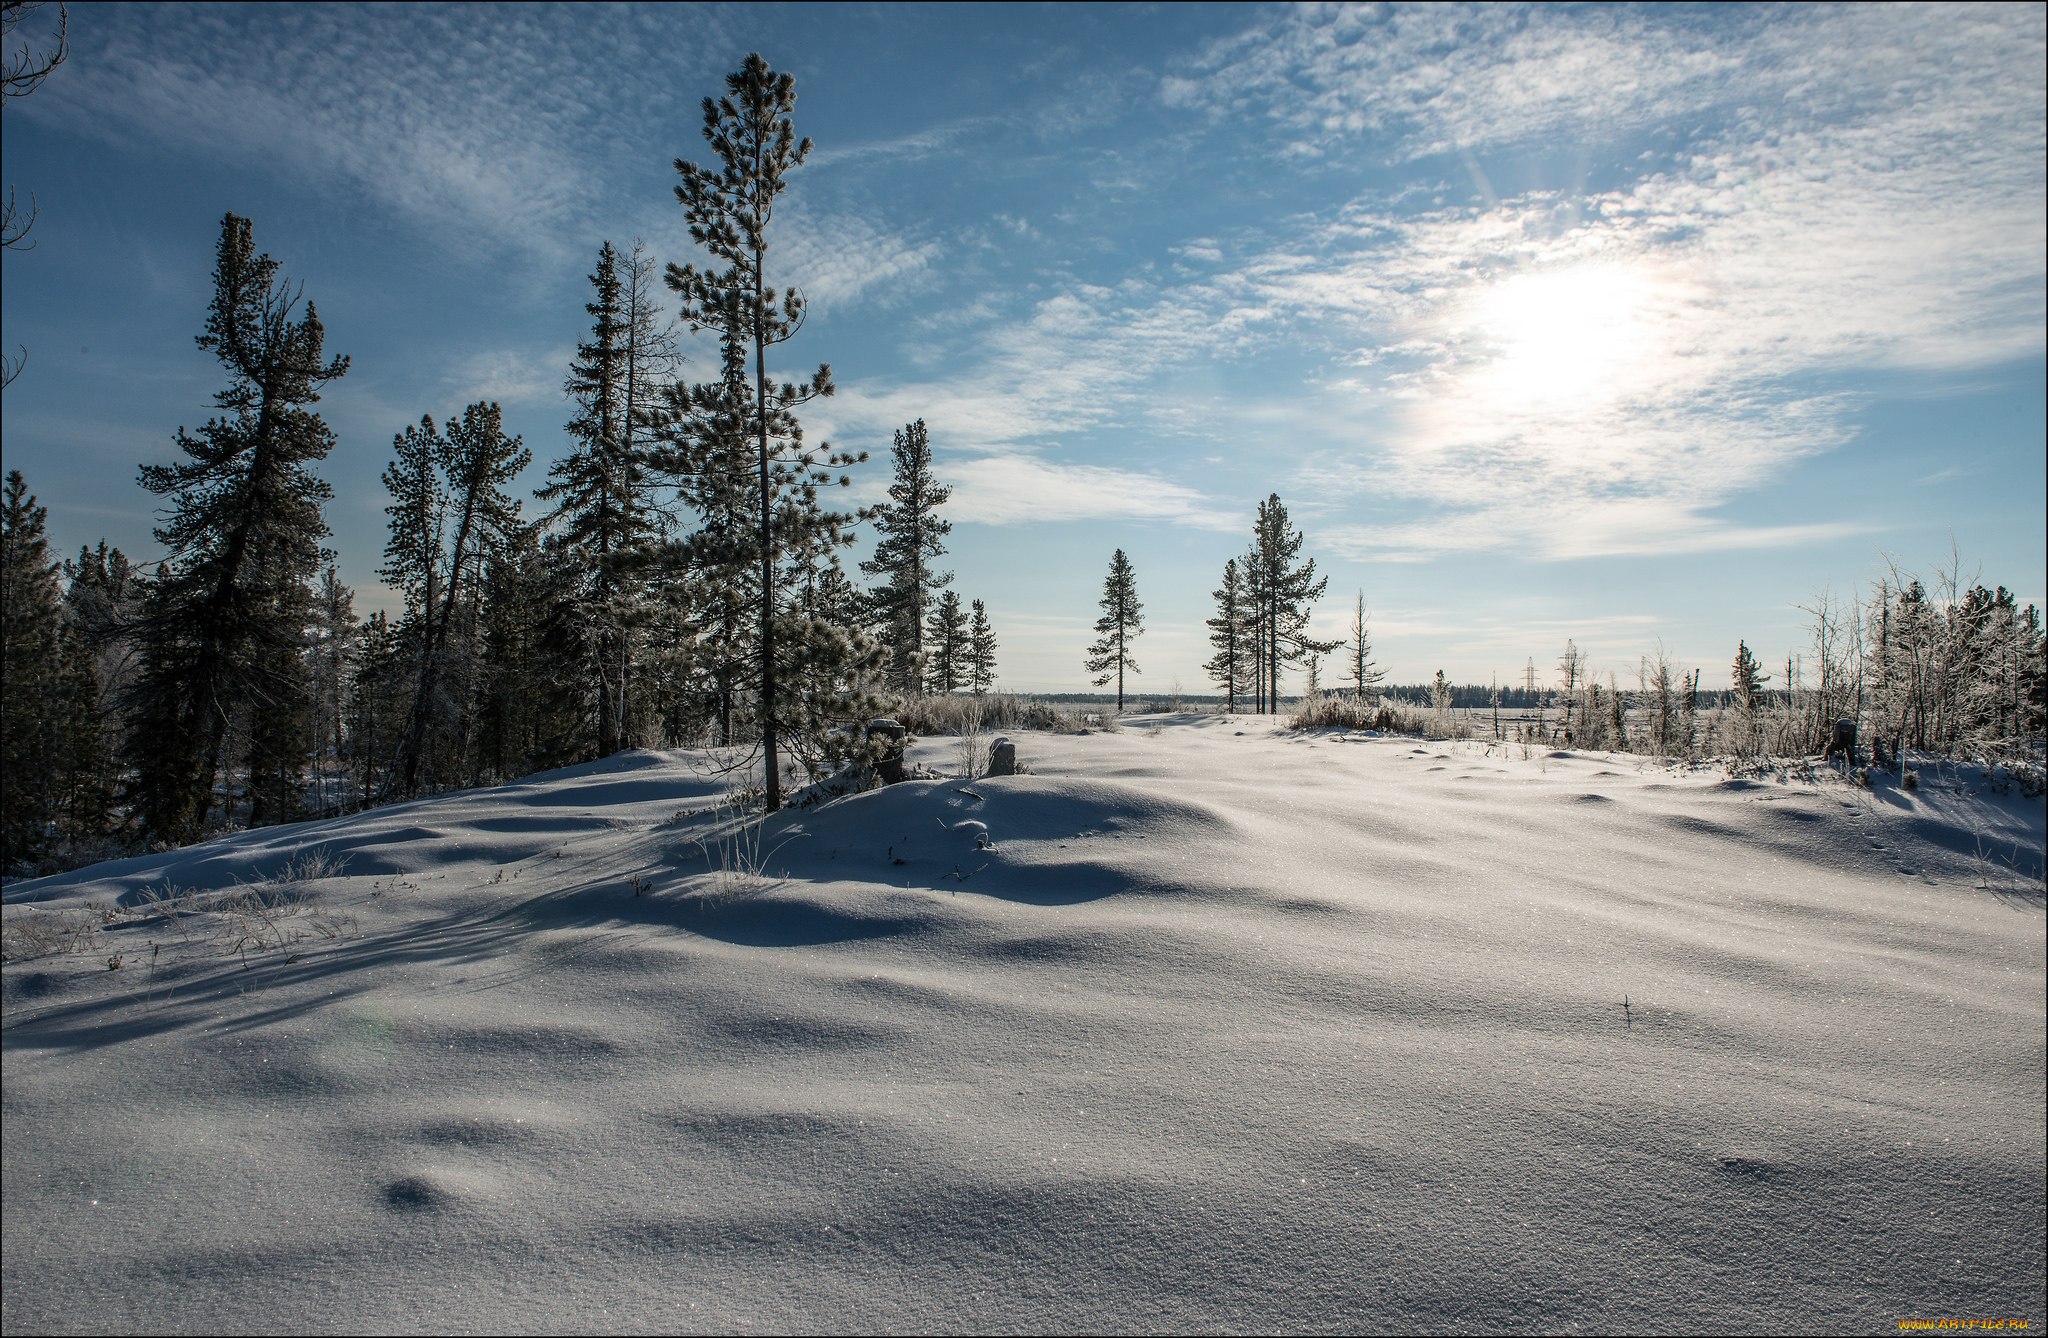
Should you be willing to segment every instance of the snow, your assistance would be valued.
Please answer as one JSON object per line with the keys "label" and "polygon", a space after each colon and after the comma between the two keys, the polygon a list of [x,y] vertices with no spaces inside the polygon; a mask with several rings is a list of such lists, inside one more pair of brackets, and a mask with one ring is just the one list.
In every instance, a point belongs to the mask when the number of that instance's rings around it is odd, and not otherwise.
{"label": "snow", "polygon": [[[1253,716],[1128,718],[1120,733],[1014,735],[1027,776],[912,781],[773,818],[762,842],[772,880],[740,888],[714,874],[717,787],[695,754],[638,752],[508,785],[223,840],[9,887],[7,916],[123,906],[91,948],[5,966],[3,1319],[7,1330],[1601,1330],[1863,1330],[1934,1317],[2042,1319],[2044,1263],[2044,810],[2039,798],[1956,791],[1928,770],[1919,791],[1647,765],[1637,759],[1279,729]],[[348,860],[343,875],[284,887],[323,903],[275,922],[300,941],[228,952],[219,912],[173,923],[135,910],[152,887],[234,894],[318,849]],[[957,765],[958,740],[922,741],[910,760],[940,772]]]}

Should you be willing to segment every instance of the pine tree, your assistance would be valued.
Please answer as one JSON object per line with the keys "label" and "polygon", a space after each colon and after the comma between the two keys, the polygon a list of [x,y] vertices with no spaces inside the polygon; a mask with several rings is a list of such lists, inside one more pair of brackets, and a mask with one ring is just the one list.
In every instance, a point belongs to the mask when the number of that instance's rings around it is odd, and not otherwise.
{"label": "pine tree", "polygon": [[[304,777],[311,754],[313,714],[306,631],[311,616],[312,592],[301,573],[289,573],[264,584],[269,601],[265,620],[278,631],[257,645],[259,688],[250,696],[247,719],[249,822],[251,826],[289,823],[304,816]],[[297,628],[296,638],[286,633]]]}
{"label": "pine tree", "polygon": [[459,420],[451,420],[445,437],[435,432],[431,417],[393,441],[398,458],[384,477],[394,497],[391,541],[382,575],[406,593],[416,671],[411,703],[393,764],[393,783],[402,794],[415,794],[432,731],[463,737],[468,724],[474,675],[472,638],[461,637],[457,621],[474,626],[475,591],[485,561],[519,525],[519,505],[503,489],[532,459],[521,438],[504,436],[499,405],[481,402],[468,406]]}
{"label": "pine tree", "polygon": [[1142,606],[1136,596],[1134,570],[1120,547],[1113,556],[1100,603],[1103,613],[1094,626],[1098,638],[1089,648],[1085,666],[1096,686],[1103,686],[1113,678],[1117,683],[1117,709],[1120,713],[1124,707],[1125,673],[1136,674],[1142,672],[1130,651],[1130,643],[1143,633]]}
{"label": "pine tree", "polygon": [[[748,430],[753,391],[746,365],[747,345],[734,294],[717,326],[721,355],[721,379],[712,383],[667,385],[650,417],[649,469],[677,490],[679,502],[696,513],[697,524],[690,533],[663,545],[650,572],[654,598],[671,630],[660,653],[669,673],[684,680],[661,689],[679,728],[699,716],[712,726],[721,747],[736,743],[741,693],[756,658],[750,628],[758,627],[760,565],[756,549],[757,527],[750,515],[754,443]],[[702,699],[701,709],[684,705],[693,695]]]}
{"label": "pine tree", "polygon": [[57,580],[58,564],[49,559],[45,530],[46,510],[29,494],[19,469],[7,473],[0,509],[0,634],[4,634],[4,680],[0,680],[0,869],[10,869],[41,856],[47,849],[54,814],[51,799],[62,744],[52,722],[62,671],[59,642],[62,626]]}
{"label": "pine tree", "polygon": [[169,553],[147,590],[138,630],[140,671],[128,702],[134,725],[128,753],[136,769],[135,804],[148,829],[176,842],[194,838],[205,820],[215,776],[231,762],[225,751],[231,722],[242,702],[282,698],[299,687],[278,677],[298,649],[303,630],[287,587],[305,585],[321,558],[320,540],[328,533],[319,508],[332,490],[310,471],[334,444],[325,422],[302,406],[318,402],[320,387],[346,373],[348,359],[323,360],[324,329],[311,302],[295,320],[300,294],[278,278],[276,261],[254,252],[252,224],[229,213],[218,246],[214,296],[199,346],[217,355],[230,381],[214,398],[221,412],[195,434],[176,434],[185,462],[141,468],[142,486],[169,501],[169,519],[154,534]]}
{"label": "pine tree", "polygon": [[1236,713],[1238,695],[1252,691],[1255,648],[1251,605],[1238,559],[1226,560],[1221,587],[1211,593],[1216,602],[1217,615],[1205,621],[1215,653],[1203,666],[1207,675],[1225,691],[1227,712]]}
{"label": "pine tree", "polygon": [[340,582],[336,566],[328,565],[314,593],[309,628],[311,642],[308,653],[313,711],[314,781],[320,791],[316,807],[321,814],[339,813],[347,810],[346,784],[337,790],[334,768],[343,764],[348,752],[345,731],[348,699],[360,637],[359,620],[353,609],[354,590]]}
{"label": "pine tree", "polygon": [[996,651],[998,647],[994,632],[986,613],[983,600],[972,600],[972,614],[968,637],[968,672],[971,691],[977,696],[984,695],[993,688],[997,675]]}
{"label": "pine tree", "polygon": [[[759,574],[755,596],[758,637],[752,656],[764,768],[764,808],[775,812],[782,804],[780,749],[795,725],[785,723],[779,595],[789,574],[782,561],[790,552],[816,553],[815,540],[839,543],[853,517],[824,512],[816,505],[816,487],[831,481],[828,470],[863,458],[804,448],[795,409],[832,391],[830,368],[822,364],[807,383],[770,385],[765,368],[766,350],[795,336],[807,307],[797,288],[778,291],[768,283],[765,266],[775,201],[786,187],[786,176],[807,157],[812,141],[796,139],[790,117],[795,98],[793,77],[773,72],[758,54],[749,54],[741,69],[727,77],[728,97],[705,100],[703,134],[721,161],[713,170],[679,159],[674,164],[683,181],[675,189],[693,240],[707,249],[722,269],[669,265],[666,280],[681,299],[681,318],[692,327],[719,330],[729,369],[734,345],[750,356],[751,392],[741,401],[729,375],[717,402],[699,410],[731,417],[753,442],[754,564]],[[811,666],[823,655],[844,653],[851,664],[863,658],[854,639],[822,634],[818,644],[799,648],[798,659]],[[808,720],[826,719],[826,707],[813,703],[800,712]]]}
{"label": "pine tree", "polygon": [[479,776],[501,781],[570,760],[565,753],[583,726],[581,693],[564,693],[551,685],[574,666],[557,664],[550,656],[549,629],[556,623],[550,612],[555,580],[538,526],[521,525],[507,532],[504,543],[489,555],[480,587],[479,639],[482,644],[474,725],[475,763]]}
{"label": "pine tree", "polygon": [[132,566],[124,554],[101,541],[96,548],[82,546],[77,561],[65,563],[64,629],[60,646],[69,712],[65,725],[67,759],[63,799],[69,836],[74,842],[108,834],[119,789],[122,722],[114,705],[132,679],[129,630],[137,606]]}
{"label": "pine tree", "polygon": [[896,476],[889,489],[890,502],[877,509],[873,523],[881,536],[873,558],[860,564],[864,573],[885,578],[873,597],[885,644],[890,648],[892,679],[901,690],[916,691],[923,673],[920,666],[929,597],[951,582],[952,574],[935,571],[931,563],[947,551],[941,541],[952,528],[936,512],[950,497],[951,489],[938,484],[931,471],[932,456],[925,422],[920,419],[895,432],[891,456]]}
{"label": "pine tree", "polygon": [[1384,680],[1384,673],[1374,664],[1369,629],[1369,611],[1361,590],[1358,595],[1350,627],[1350,653],[1348,657],[1355,695],[1361,706],[1366,704],[1369,696]]}
{"label": "pine tree", "polygon": [[[1762,705],[1763,685],[1769,681],[1769,675],[1763,674],[1759,663],[1743,642],[1739,642],[1738,651],[1731,668],[1731,685],[1745,733],[1744,752],[1752,751],[1757,746],[1758,712]],[[1619,696],[1617,692],[1616,705],[1619,710]],[[1620,736],[1625,740],[1626,736],[1623,730]]]}
{"label": "pine tree", "polygon": [[645,570],[653,559],[653,534],[658,524],[645,495],[644,465],[628,433],[634,419],[627,397],[639,394],[633,343],[651,317],[628,309],[646,302],[619,276],[617,251],[606,241],[590,278],[596,298],[585,306],[593,320],[591,341],[581,344],[565,388],[579,408],[567,429],[579,445],[550,469],[551,482],[536,495],[557,505],[546,519],[561,522],[563,542],[582,568],[572,608],[564,609],[564,644],[574,644],[590,694],[597,756],[607,756],[626,745],[624,724],[631,711],[626,697],[632,633],[643,617]]}
{"label": "pine tree", "polygon": [[349,688],[347,733],[352,761],[356,769],[356,792],[366,798],[389,787],[380,780],[390,775],[389,763],[395,751],[409,701],[410,668],[416,661],[405,653],[397,629],[380,609],[363,625],[358,644],[357,661]]}
{"label": "pine tree", "polygon": [[1259,505],[1248,581],[1255,601],[1262,644],[1264,706],[1276,715],[1279,709],[1279,676],[1283,667],[1297,663],[1309,653],[1327,653],[1342,643],[1318,640],[1306,634],[1312,604],[1324,592],[1329,578],[1315,579],[1314,561],[1293,565],[1305,537],[1291,526],[1286,509],[1276,493]]}
{"label": "pine tree", "polygon": [[943,593],[929,617],[927,630],[932,650],[925,683],[926,691],[948,696],[968,683],[970,671],[967,661],[969,646],[968,617],[956,592],[949,590]]}

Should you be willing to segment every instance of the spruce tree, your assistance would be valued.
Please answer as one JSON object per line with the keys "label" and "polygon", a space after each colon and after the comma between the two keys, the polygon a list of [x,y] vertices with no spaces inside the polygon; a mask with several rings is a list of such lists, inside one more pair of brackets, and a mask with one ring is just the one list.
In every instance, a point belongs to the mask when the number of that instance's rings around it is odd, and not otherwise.
{"label": "spruce tree", "polygon": [[874,524],[881,537],[873,558],[860,564],[864,573],[885,578],[872,597],[885,642],[891,653],[891,680],[902,691],[916,692],[924,675],[921,662],[930,596],[951,582],[952,574],[936,571],[931,563],[947,551],[941,541],[952,529],[936,512],[950,497],[951,489],[938,484],[931,471],[932,454],[926,424],[920,419],[895,432],[891,457],[896,476],[889,489],[890,502],[876,509]]}
{"label": "spruce tree", "polygon": [[[680,317],[692,327],[719,331],[729,367],[735,344],[746,359],[751,383],[736,387],[729,375],[715,404],[699,409],[738,419],[736,426],[752,443],[753,564],[759,573],[752,611],[758,631],[752,659],[764,770],[764,807],[771,812],[781,807],[781,751],[797,725],[785,717],[825,718],[825,707],[815,702],[788,710],[782,683],[784,629],[810,628],[810,620],[783,623],[780,596],[790,574],[783,559],[793,552],[816,552],[814,536],[838,545],[853,517],[824,512],[816,504],[816,487],[831,481],[829,470],[859,459],[805,447],[795,409],[832,391],[830,368],[822,364],[807,382],[771,384],[766,369],[767,350],[795,336],[807,308],[802,294],[793,287],[779,291],[767,281],[766,265],[775,201],[786,187],[786,176],[807,157],[812,142],[796,139],[790,115],[795,98],[793,77],[775,73],[758,54],[749,54],[740,70],[726,77],[727,97],[705,100],[703,133],[720,161],[710,169],[678,158],[674,166],[683,180],[675,189],[693,239],[710,253],[719,268],[669,265],[666,280],[681,299]],[[813,669],[819,656],[844,653],[852,663],[863,658],[852,639],[832,636],[798,649],[798,658]]]}
{"label": "spruce tree", "polygon": [[0,869],[12,869],[46,853],[54,814],[51,802],[62,741],[54,725],[61,681],[60,639],[62,624],[57,578],[58,564],[50,561],[45,533],[46,510],[29,494],[19,469],[8,472],[0,505],[0,633],[4,638],[4,677],[0,681]]}
{"label": "spruce tree", "polygon": [[943,593],[929,616],[927,630],[932,650],[925,682],[926,691],[947,696],[967,684],[971,673],[967,661],[969,646],[968,614],[961,606],[958,593],[948,590]]}
{"label": "spruce tree", "polygon": [[1291,526],[1286,509],[1277,494],[1271,494],[1258,508],[1248,583],[1252,589],[1261,638],[1262,679],[1267,710],[1279,712],[1279,676],[1282,668],[1299,662],[1305,655],[1327,653],[1342,643],[1315,639],[1306,633],[1312,603],[1323,594],[1329,578],[1316,579],[1314,560],[1298,565],[1293,564],[1305,537]]}
{"label": "spruce tree", "polygon": [[[1739,641],[1738,651],[1731,668],[1731,688],[1735,697],[1744,733],[1744,752],[1751,752],[1758,746],[1760,726],[1759,713],[1763,705],[1763,685],[1769,681],[1769,675],[1762,673],[1760,664],[1744,643]],[[1619,710],[1618,692],[1615,707]]]}
{"label": "spruce tree", "polygon": [[69,713],[65,723],[66,777],[63,784],[67,831],[73,841],[107,834],[120,786],[121,717],[114,705],[132,677],[129,629],[137,606],[133,568],[122,551],[101,541],[96,548],[82,546],[77,561],[65,563],[64,627],[60,647]]}
{"label": "spruce tree", "polygon": [[1227,713],[1236,713],[1238,695],[1251,692],[1254,647],[1250,603],[1238,559],[1226,560],[1221,585],[1212,595],[1216,602],[1216,616],[1205,620],[1214,654],[1203,666],[1209,677],[1225,691]]}
{"label": "spruce tree", "polygon": [[1369,611],[1361,590],[1358,595],[1350,627],[1350,652],[1348,658],[1356,698],[1362,707],[1366,705],[1369,697],[1384,679],[1384,673],[1374,664],[1369,629]]}
{"label": "spruce tree", "polygon": [[1113,677],[1117,683],[1117,711],[1123,711],[1125,691],[1125,672],[1136,674],[1142,672],[1131,653],[1131,644],[1142,632],[1142,606],[1136,595],[1134,570],[1120,547],[1113,556],[1100,605],[1103,612],[1093,627],[1098,639],[1089,647],[1085,665],[1096,686],[1106,685]]}
{"label": "spruce tree", "polygon": [[306,631],[311,618],[312,592],[302,572],[287,572],[265,584],[268,601],[266,621],[277,631],[257,644],[258,687],[251,693],[247,708],[249,825],[253,826],[289,823],[304,817],[305,777],[312,750],[313,701]]}
{"label": "spruce tree", "polygon": [[194,435],[179,429],[176,441],[187,460],[141,468],[142,486],[169,501],[165,523],[153,533],[168,553],[146,592],[137,630],[140,672],[128,700],[133,725],[128,752],[135,769],[134,805],[150,830],[171,841],[197,837],[207,814],[215,777],[231,763],[226,751],[230,725],[242,702],[281,700],[301,686],[280,677],[302,636],[302,606],[287,589],[310,581],[327,531],[320,509],[332,490],[311,471],[333,446],[333,436],[318,414],[308,410],[324,385],[346,373],[347,358],[324,359],[324,330],[310,301],[298,316],[300,293],[278,278],[277,262],[255,253],[251,222],[229,213],[223,222],[207,324],[196,343],[219,358],[230,384],[214,396],[219,413]]}
{"label": "spruce tree", "polygon": [[580,345],[565,388],[579,407],[568,428],[578,447],[550,468],[551,482],[536,495],[557,505],[546,519],[561,523],[564,546],[582,568],[572,606],[563,609],[562,643],[574,646],[591,697],[596,755],[608,756],[626,744],[631,636],[643,619],[644,572],[654,556],[653,541],[657,520],[645,496],[644,464],[629,433],[635,420],[628,396],[638,394],[634,340],[642,333],[645,293],[633,293],[620,275],[616,250],[606,241],[590,279],[596,296],[585,308],[593,320],[591,340]]}
{"label": "spruce tree", "polygon": [[[649,469],[677,490],[679,502],[696,513],[697,523],[689,533],[662,545],[650,574],[654,598],[671,630],[662,652],[670,674],[683,676],[684,684],[663,689],[677,722],[702,716],[721,747],[736,743],[742,691],[756,656],[750,629],[757,627],[759,567],[755,544],[759,532],[750,514],[754,442],[747,431],[753,391],[746,365],[747,343],[734,296],[718,329],[722,373],[718,382],[668,385],[650,415]],[[694,695],[702,699],[697,710],[681,704]]]}
{"label": "spruce tree", "polygon": [[339,580],[337,568],[330,563],[316,588],[311,609],[309,661],[313,707],[314,782],[318,787],[317,811],[324,815],[347,811],[346,777],[336,777],[335,768],[343,765],[348,752],[345,732],[348,694],[356,665],[360,621],[353,609],[354,591]]}
{"label": "spruce tree", "polygon": [[982,600],[972,600],[972,614],[968,636],[968,672],[970,690],[977,696],[984,695],[993,688],[997,675],[996,652],[998,648],[996,638]]}

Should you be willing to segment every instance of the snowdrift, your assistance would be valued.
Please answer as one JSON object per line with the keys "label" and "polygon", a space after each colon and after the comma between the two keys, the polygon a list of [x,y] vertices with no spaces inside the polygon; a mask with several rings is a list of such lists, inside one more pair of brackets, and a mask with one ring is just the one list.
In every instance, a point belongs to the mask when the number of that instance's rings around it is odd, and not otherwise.
{"label": "snowdrift", "polygon": [[[1653,767],[1633,759],[1278,730],[1251,717],[1138,717],[1117,734],[1021,736],[1022,777],[913,781],[771,819],[753,856],[721,839],[720,788],[690,753],[636,753],[506,786],[233,838],[8,888],[7,920],[71,938],[5,968],[3,1318],[8,1331],[799,1329],[1892,1330],[1905,1318],[2041,1318],[2044,1264],[2044,805],[1926,777],[1919,791]],[[945,771],[957,746],[934,739],[913,760]]]}

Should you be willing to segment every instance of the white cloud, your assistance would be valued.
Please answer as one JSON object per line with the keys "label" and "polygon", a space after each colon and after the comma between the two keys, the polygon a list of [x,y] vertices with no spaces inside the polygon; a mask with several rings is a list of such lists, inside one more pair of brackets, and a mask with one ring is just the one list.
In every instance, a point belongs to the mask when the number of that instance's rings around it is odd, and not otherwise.
{"label": "white cloud", "polygon": [[563,348],[540,354],[524,350],[502,349],[478,352],[456,366],[445,379],[454,395],[464,404],[493,400],[507,408],[563,400],[566,369],[574,358],[573,349]]}
{"label": "white cloud", "polygon": [[1244,515],[1220,505],[1195,490],[1143,473],[1102,466],[1054,463],[1026,455],[986,456],[952,463],[945,471],[954,490],[947,512],[960,520],[1000,525],[1083,520],[1169,520],[1204,528],[1234,532],[1244,527]]}
{"label": "white cloud", "polygon": [[[624,98],[643,116],[675,119],[693,99],[679,94],[676,73],[695,75],[695,51],[676,47],[675,27],[649,12],[580,9],[573,22],[538,7],[422,8],[202,5],[101,11],[115,21],[73,26],[74,58],[22,111],[36,119],[122,144],[162,145],[241,163],[253,159],[339,193],[362,195],[464,250],[509,248],[553,257],[577,235],[574,226],[603,196],[621,140],[603,114]],[[718,15],[702,14],[692,24],[719,27]]]}
{"label": "white cloud", "polygon": [[1487,208],[1404,212],[1391,197],[1364,196],[1339,218],[1271,237],[1232,273],[1202,286],[1238,299],[1241,327],[1355,342],[1352,374],[1320,381],[1311,393],[1322,418],[1348,425],[1302,469],[1321,494],[1369,488],[1424,504],[1417,522],[1344,536],[1350,550],[1391,556],[1488,547],[1560,557],[1810,542],[1837,526],[1749,527],[1711,514],[1804,456],[1842,446],[1857,397],[1839,388],[1841,374],[1979,366],[2040,353],[2044,315],[2042,22],[2039,10],[1804,11],[1710,36],[1613,11],[1305,11],[1216,47],[1162,95],[1183,105],[1265,110],[1320,147],[1357,146],[1366,130],[1390,137],[1394,158],[1539,139],[1613,139],[1667,122],[1713,122],[1682,157],[1629,187],[1589,195],[1529,192]]}
{"label": "white cloud", "polygon": [[873,219],[846,211],[819,216],[793,210],[778,217],[772,278],[799,283],[807,300],[822,314],[869,297],[886,306],[904,299],[923,286],[929,269],[942,255],[945,247],[935,239],[918,241],[886,230]]}

